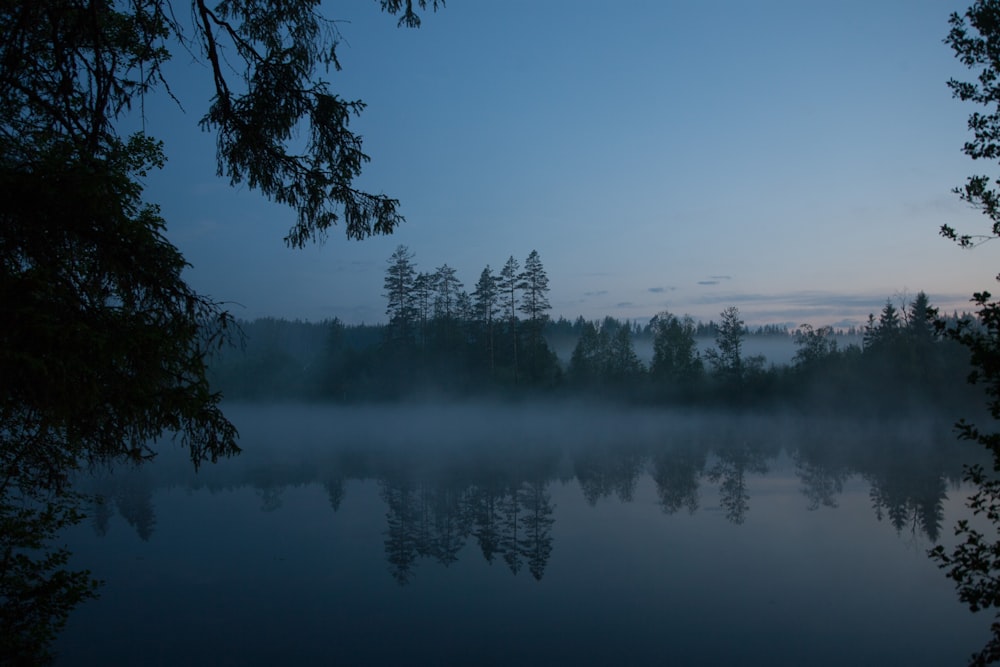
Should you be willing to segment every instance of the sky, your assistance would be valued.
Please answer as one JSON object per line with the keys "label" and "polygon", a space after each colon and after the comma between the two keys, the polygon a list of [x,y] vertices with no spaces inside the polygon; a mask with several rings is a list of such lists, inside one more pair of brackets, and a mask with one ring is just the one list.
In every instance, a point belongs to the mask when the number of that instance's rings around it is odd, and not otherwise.
{"label": "sky", "polygon": [[162,95],[145,100],[145,130],[164,141],[169,163],[146,179],[147,197],[161,205],[171,239],[192,265],[185,276],[194,288],[222,303],[236,316],[374,323],[386,321],[383,283],[388,258],[399,244],[409,248],[420,271],[451,265],[470,293],[487,264],[497,272],[511,255],[521,262],[536,249],[550,280],[551,317],[622,318],[644,322],[663,310],[707,320],[736,305],[747,324],[859,325],[888,300],[903,304],[922,290],[945,312],[966,309],[972,292],[994,288],[1000,243],[964,251],[937,234],[944,222],[964,233],[987,233],[989,221],[950,192],[972,174],[998,175],[997,165],[973,162],[961,152],[973,106],[953,99],[945,81],[971,77],[943,42],[951,11],[963,12],[970,0],[744,1],[449,0],[444,10],[424,12],[419,30],[400,28],[375,0],[344,0],[323,5],[327,17],[338,20],[342,71],[325,75],[338,95],[368,104],[353,126],[371,159],[357,185],[399,199],[406,222],[393,235],[352,242],[336,227],[324,243],[293,250],[283,243],[295,213],[216,176],[214,138],[196,125],[207,107],[211,72],[185,52],[177,52],[167,73],[181,107]]}

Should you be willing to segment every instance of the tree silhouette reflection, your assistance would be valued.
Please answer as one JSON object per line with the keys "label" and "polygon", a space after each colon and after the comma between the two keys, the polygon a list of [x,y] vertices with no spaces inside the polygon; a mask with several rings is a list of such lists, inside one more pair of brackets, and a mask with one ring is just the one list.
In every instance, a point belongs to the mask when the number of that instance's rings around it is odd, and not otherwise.
{"label": "tree silhouette reflection", "polygon": [[445,485],[434,488],[425,486],[421,488],[421,540],[418,546],[418,552],[422,555],[429,555],[442,565],[447,566],[457,561],[459,552],[465,544],[469,534],[469,528],[466,510],[464,506],[464,490]]}
{"label": "tree silhouette reflection", "polygon": [[924,532],[933,543],[938,540],[944,516],[944,501],[947,489],[946,482],[942,476],[933,474],[920,477],[898,476],[871,476],[869,480],[871,484],[870,497],[876,517],[880,522],[886,517],[898,534],[908,529],[911,533]]}
{"label": "tree silhouette reflection", "polygon": [[523,561],[519,545],[521,534],[524,529],[521,513],[522,508],[518,498],[518,486],[512,486],[507,489],[500,502],[501,514],[500,525],[501,529],[499,543],[503,559],[512,573],[516,575],[521,569]]}
{"label": "tree silhouette reflection", "polygon": [[500,547],[500,517],[502,493],[491,480],[483,480],[472,484],[469,489],[467,504],[471,525],[471,532],[475,537],[483,556],[488,563],[492,563]]}
{"label": "tree silhouette reflection", "polygon": [[716,462],[708,471],[707,478],[713,483],[719,483],[720,504],[727,519],[738,526],[743,523],[749,510],[750,495],[747,489],[746,474],[765,474],[768,470],[763,452],[745,443],[737,445],[723,445],[715,450]]}
{"label": "tree silhouette reflection", "polygon": [[554,507],[544,481],[537,480],[524,484],[519,491],[519,500],[523,503],[524,511],[525,537],[519,544],[522,555],[527,559],[529,570],[536,580],[541,580],[552,549],[552,532]]}
{"label": "tree silhouette reflection", "polygon": [[587,503],[593,507],[598,500],[609,497],[613,493],[623,502],[632,502],[637,482],[642,472],[645,456],[627,443],[615,443],[591,448],[586,448],[576,456],[574,463],[575,474]]}
{"label": "tree silhouette reflection", "polygon": [[123,466],[115,471],[104,469],[95,472],[88,484],[83,486],[85,493],[90,499],[90,523],[96,535],[105,536],[110,528],[110,520],[117,512],[135,532],[141,540],[147,541],[153,536],[156,523],[156,516],[153,501],[154,484],[145,468]]}
{"label": "tree silhouette reflection", "polygon": [[418,497],[416,491],[404,483],[393,484],[388,480],[381,480],[380,485],[380,494],[387,507],[386,518],[387,523],[386,538],[384,542],[386,557],[390,565],[390,572],[395,580],[402,585],[409,583],[419,550],[416,526],[419,521]]}
{"label": "tree silhouette reflection", "polygon": [[776,430],[764,419],[721,429],[678,429],[675,435],[615,440],[602,435],[596,442],[573,442],[560,451],[545,441],[459,445],[339,445],[316,450],[296,461],[229,463],[192,476],[179,466],[177,479],[164,472],[154,479],[149,474],[155,467],[93,475],[83,487],[91,499],[91,524],[98,535],[106,534],[116,511],[141,539],[150,540],[156,527],[153,493],[157,486],[188,484],[189,488],[224,490],[246,487],[254,489],[264,511],[291,511],[281,504],[287,488],[318,485],[331,511],[341,512],[348,480],[375,481],[384,510],[384,553],[390,574],[401,586],[411,582],[421,558],[447,567],[477,551],[488,565],[500,560],[514,576],[525,570],[541,582],[552,554],[557,514],[550,489],[576,482],[588,507],[613,497],[613,502],[632,503],[643,489],[640,483],[648,473],[662,515],[695,514],[702,504],[702,479],[717,486],[719,505],[726,520],[737,526],[745,522],[753,506],[752,477],[766,474],[782,454],[777,474],[784,474],[790,461],[807,509],[834,508],[852,476],[868,484],[873,515],[899,532],[908,530],[936,541],[940,536],[948,480],[960,478],[961,466],[953,451],[925,443],[918,447],[906,439],[843,438],[822,429],[788,433],[782,446],[760,434]]}
{"label": "tree silhouette reflection", "polygon": [[692,515],[699,506],[698,490],[700,478],[706,465],[706,452],[694,445],[689,444],[659,450],[652,455],[651,475],[655,483],[660,506],[666,514],[674,514],[684,507]]}
{"label": "tree silhouette reflection", "polygon": [[345,496],[345,487],[343,477],[340,476],[328,479],[322,484],[326,490],[329,503],[335,513],[339,510]]}
{"label": "tree silhouette reflection", "polygon": [[797,473],[802,483],[801,491],[808,501],[808,509],[813,512],[821,507],[836,508],[838,505],[836,497],[843,493],[843,486],[849,476],[849,470],[836,466],[827,467],[804,458],[801,454],[797,454],[795,458]]}

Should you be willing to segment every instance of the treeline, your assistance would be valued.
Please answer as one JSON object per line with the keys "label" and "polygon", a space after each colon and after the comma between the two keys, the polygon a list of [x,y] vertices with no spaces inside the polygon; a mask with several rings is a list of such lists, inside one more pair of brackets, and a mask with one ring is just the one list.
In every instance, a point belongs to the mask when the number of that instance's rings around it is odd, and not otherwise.
{"label": "treeline", "polygon": [[[966,404],[974,395],[966,380],[969,352],[942,334],[957,318],[941,318],[923,292],[898,308],[891,300],[859,330],[842,331],[806,325],[790,330],[777,324],[749,330],[736,307],[724,309],[719,322],[702,323],[664,311],[643,324],[606,317],[602,321],[548,319],[548,280],[537,252],[532,251],[522,265],[511,256],[498,274],[486,266],[470,294],[446,263],[432,272],[419,271],[409,250],[400,245],[389,260],[384,283],[388,320],[385,325],[346,325],[338,320],[315,323],[269,319],[241,323],[246,337],[245,349],[225,351],[211,366],[214,383],[230,398],[268,399],[283,398],[344,401],[389,400],[411,397],[458,396],[586,395],[647,403],[720,403],[753,404],[770,401],[804,404],[817,401],[838,408],[872,409],[925,402]],[[754,338],[786,339],[796,350],[788,363],[779,364],[746,351],[746,342]],[[637,342],[647,352],[641,356],[636,351]]]}

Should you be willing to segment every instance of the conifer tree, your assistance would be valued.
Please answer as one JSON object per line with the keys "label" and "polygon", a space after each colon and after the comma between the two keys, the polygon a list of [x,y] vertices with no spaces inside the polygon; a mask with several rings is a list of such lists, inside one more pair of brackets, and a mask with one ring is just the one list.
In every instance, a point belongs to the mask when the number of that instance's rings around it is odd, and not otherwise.
{"label": "conifer tree", "polygon": [[508,323],[508,332],[512,354],[512,364],[515,383],[517,381],[519,372],[518,359],[518,320],[517,316],[518,298],[518,293],[520,282],[520,265],[514,257],[510,256],[501,271],[497,282],[497,286],[500,293],[500,302]]}
{"label": "conifer tree", "polygon": [[410,340],[413,334],[413,327],[417,312],[415,286],[417,273],[413,259],[413,254],[405,245],[399,245],[389,259],[384,282],[384,296],[387,300],[386,314],[389,318],[390,338],[394,340]]}
{"label": "conifer tree", "polygon": [[488,264],[483,270],[473,292],[473,308],[475,315],[485,335],[487,355],[489,360],[489,366],[491,374],[495,372],[494,335],[494,322],[500,297],[497,279]]}

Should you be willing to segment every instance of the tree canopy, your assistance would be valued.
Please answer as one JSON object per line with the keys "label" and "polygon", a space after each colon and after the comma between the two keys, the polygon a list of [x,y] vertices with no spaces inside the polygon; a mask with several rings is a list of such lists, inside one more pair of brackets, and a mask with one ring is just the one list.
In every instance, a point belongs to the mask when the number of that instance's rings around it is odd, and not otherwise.
{"label": "tree canopy", "polygon": [[[960,542],[949,552],[939,545],[930,553],[956,584],[960,598],[973,611],[1000,607],[1000,541],[995,533],[1000,521],[1000,446],[1000,435],[990,429],[981,429],[963,420],[958,425],[961,437],[980,443],[994,455],[992,475],[979,465],[967,467],[965,479],[977,488],[966,504],[976,514],[983,514],[993,525],[992,533],[987,533],[964,520],[957,524],[955,532]],[[950,30],[945,40],[960,61],[975,74],[976,81],[948,80],[954,97],[980,107],[968,117],[968,128],[973,137],[963,145],[963,151],[974,160],[995,160],[1000,158],[1000,38],[1000,0],[976,0],[963,14],[953,13],[950,18]],[[972,295],[978,309],[978,321],[966,320],[949,329],[942,324],[938,328],[970,349],[973,370],[968,379],[985,387],[988,407],[993,420],[1000,419],[1000,303],[993,301],[990,292],[982,291]],[[990,222],[990,234],[961,234],[949,225],[942,225],[940,234],[966,248],[1000,236],[1000,181],[984,175],[975,175],[968,178],[964,186],[955,190],[962,200],[981,210]],[[995,613],[991,638],[981,650],[972,656],[970,664],[981,665],[1000,661],[1000,614]],[[926,315],[915,311],[912,316],[918,320]]]}
{"label": "tree canopy", "polygon": [[[137,113],[145,96],[159,89],[174,96],[163,65],[178,51],[205,62],[214,87],[199,125],[216,137],[218,174],[293,209],[296,217],[285,242],[298,248],[340,223],[350,239],[390,233],[403,220],[397,199],[361,190],[353,183],[368,159],[349,121],[364,109],[363,101],[342,99],[321,76],[337,68],[338,25],[321,14],[319,0],[264,1],[192,0],[187,9],[165,0],[120,3],[97,0],[26,0],[3,3],[0,19],[0,317],[0,511],[5,527],[0,562],[9,563],[38,547],[38,535],[73,516],[52,510],[52,502],[72,502],[66,486],[73,471],[90,462],[127,459],[139,462],[152,455],[151,443],[162,434],[179,432],[195,463],[237,453],[236,430],[223,415],[205,374],[208,356],[232,336],[232,320],[216,303],[192,290],[181,277],[187,262],[165,236],[166,224],[155,205],[144,199],[141,178],[164,163],[165,149],[150,131],[123,137],[119,129],[127,115]],[[17,609],[16,596],[49,591],[48,621],[57,626],[79,595],[79,586],[59,599],[53,579],[37,582],[46,560],[37,569],[0,569],[0,606]],[[380,7],[410,28],[420,25],[419,10],[436,10],[443,0],[381,0]],[[5,653],[44,651],[45,628],[28,645],[7,634],[0,643]],[[29,532],[10,530],[7,521],[38,522],[48,517],[64,517]],[[9,585],[30,570],[38,587]]]}
{"label": "tree canopy", "polygon": [[[1000,3],[995,0],[976,0],[964,14],[953,13],[949,20],[950,30],[944,41],[952,48],[957,58],[976,75],[976,81],[949,80],[947,84],[956,98],[982,107],[984,111],[975,111],[968,117],[968,127],[973,137],[963,145],[963,152],[975,160],[983,159],[990,160],[1000,158],[1000,53],[995,44],[1000,35]],[[980,209],[991,221],[990,235],[961,234],[947,224],[941,227],[942,235],[967,247],[1000,235],[1000,193],[995,188],[1000,182],[984,175],[975,175],[968,178],[964,186],[954,189],[961,199]]]}

